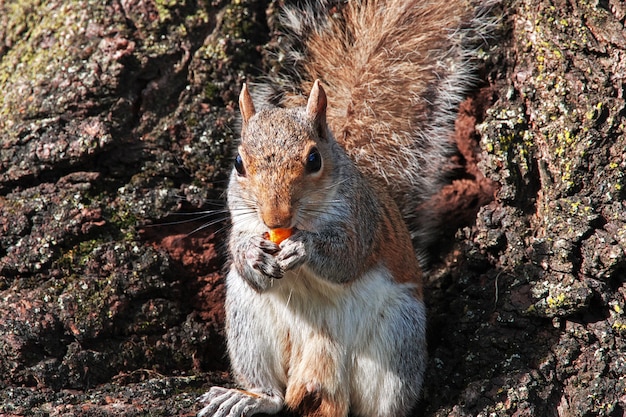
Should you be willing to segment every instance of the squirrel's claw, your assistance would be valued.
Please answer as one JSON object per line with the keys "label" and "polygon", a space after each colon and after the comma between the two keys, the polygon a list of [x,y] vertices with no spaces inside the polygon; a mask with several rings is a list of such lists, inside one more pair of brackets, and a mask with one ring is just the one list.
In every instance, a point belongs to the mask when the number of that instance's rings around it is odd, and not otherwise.
{"label": "squirrel's claw", "polygon": [[276,259],[273,255],[281,249],[274,243],[259,237],[253,243],[246,252],[246,259],[251,268],[262,273],[265,277],[281,279],[284,273]]}
{"label": "squirrel's claw", "polygon": [[278,264],[283,271],[286,271],[294,269],[303,264],[306,260],[306,252],[304,242],[300,240],[294,240],[288,239],[281,244],[280,250],[275,257]]}
{"label": "squirrel's claw", "polygon": [[266,239],[263,237],[258,237],[256,238],[257,240],[256,245],[262,250],[267,253],[272,254],[273,254],[277,253],[280,249],[279,245],[271,241]]}
{"label": "squirrel's claw", "polygon": [[255,251],[252,253],[248,253],[247,256],[249,264],[254,270],[258,271],[265,276],[271,278],[275,278],[279,279],[283,277],[283,270],[277,261],[274,256],[261,251]]}
{"label": "squirrel's claw", "polygon": [[232,417],[249,416],[260,413],[273,414],[277,413],[282,407],[282,402],[281,398],[275,396],[219,387],[213,387],[206,393],[197,399],[197,401],[208,404],[196,415],[199,417],[206,417],[210,416],[219,417]]}

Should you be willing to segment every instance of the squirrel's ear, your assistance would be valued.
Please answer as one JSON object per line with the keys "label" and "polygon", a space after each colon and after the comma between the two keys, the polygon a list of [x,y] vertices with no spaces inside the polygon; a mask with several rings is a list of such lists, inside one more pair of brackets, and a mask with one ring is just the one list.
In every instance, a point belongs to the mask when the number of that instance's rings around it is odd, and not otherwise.
{"label": "squirrel's ear", "polygon": [[246,82],[244,83],[239,97],[239,104],[240,110],[243,120],[243,124],[246,125],[250,118],[254,115],[256,111],[255,112],[254,104],[248,90]]}
{"label": "squirrel's ear", "polygon": [[320,124],[325,124],[327,102],[327,98],[324,90],[320,84],[319,80],[315,80],[315,81],[310,93],[306,108],[306,113],[309,118],[310,119]]}

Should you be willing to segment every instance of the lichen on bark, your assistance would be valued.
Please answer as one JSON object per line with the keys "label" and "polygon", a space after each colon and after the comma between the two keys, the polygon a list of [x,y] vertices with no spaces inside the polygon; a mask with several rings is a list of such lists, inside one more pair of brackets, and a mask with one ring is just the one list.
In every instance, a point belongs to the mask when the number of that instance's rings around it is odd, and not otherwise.
{"label": "lichen on bark", "polygon": [[[498,180],[500,188],[494,201],[480,210],[475,227],[465,230],[463,243],[469,275],[460,280],[454,271],[450,291],[459,291],[463,313],[453,313],[451,321],[478,317],[479,324],[447,325],[441,331],[444,343],[467,343],[466,363],[461,365],[449,349],[436,349],[434,358],[441,361],[444,374],[456,366],[477,370],[475,375],[460,371],[461,381],[442,378],[465,403],[440,408],[435,415],[622,415],[626,406],[623,374],[626,357],[621,329],[626,281],[624,174],[625,151],[623,78],[626,68],[624,19],[622,2],[546,1],[514,1],[515,10],[510,13],[510,45],[499,47],[508,71],[496,84],[499,98],[479,128],[482,138],[481,168],[486,177]],[[476,302],[476,284],[492,293],[490,306]],[[505,61],[513,52],[516,60]]]}
{"label": "lichen on bark", "polygon": [[[274,20],[280,2],[246,0],[182,1],[119,0],[115,1],[0,1],[0,383],[0,414],[140,415],[143,409],[159,415],[193,414],[196,396],[213,384],[229,384],[221,332],[224,217],[220,203],[236,134],[236,102],[240,84],[280,64],[267,50],[281,44]],[[423,400],[415,416],[513,415],[622,415],[626,407],[626,252],[624,74],[626,70],[626,9],[621,1],[506,0],[493,11],[501,14],[501,27],[482,57],[484,84],[463,107],[480,125],[464,145],[465,172],[449,191],[466,202],[453,217],[472,218],[496,182],[495,200],[481,208],[473,223],[461,229],[427,277],[430,359]],[[495,100],[484,116],[480,109],[488,96]]]}

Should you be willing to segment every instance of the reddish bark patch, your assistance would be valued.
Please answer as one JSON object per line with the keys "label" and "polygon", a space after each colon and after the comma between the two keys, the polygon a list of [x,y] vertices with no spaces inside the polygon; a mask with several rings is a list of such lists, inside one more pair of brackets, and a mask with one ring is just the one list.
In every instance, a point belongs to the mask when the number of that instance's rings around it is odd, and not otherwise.
{"label": "reddish bark patch", "polygon": [[191,306],[198,314],[201,319],[218,329],[224,328],[224,301],[225,291],[223,275],[225,259],[218,244],[222,239],[215,227],[200,231],[195,231],[201,224],[194,223],[182,225],[157,225],[142,229],[140,233],[147,243],[156,248],[166,251],[174,261],[178,262],[182,267],[180,272],[186,275],[185,280]]}

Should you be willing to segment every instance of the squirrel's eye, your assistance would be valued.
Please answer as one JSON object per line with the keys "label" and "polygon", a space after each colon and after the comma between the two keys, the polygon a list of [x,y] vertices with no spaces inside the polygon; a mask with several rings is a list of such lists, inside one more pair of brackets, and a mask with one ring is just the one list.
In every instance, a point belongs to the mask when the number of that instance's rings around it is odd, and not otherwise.
{"label": "squirrel's eye", "polygon": [[321,169],[322,163],[322,158],[317,148],[313,148],[307,157],[306,164],[305,168],[308,173],[313,173],[317,172]]}
{"label": "squirrel's eye", "polygon": [[245,175],[245,171],[244,164],[242,158],[240,154],[237,154],[236,159],[235,157],[234,165],[237,172],[240,176],[244,176]]}

